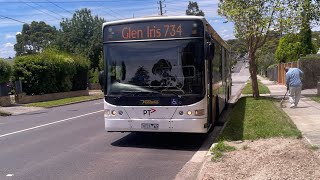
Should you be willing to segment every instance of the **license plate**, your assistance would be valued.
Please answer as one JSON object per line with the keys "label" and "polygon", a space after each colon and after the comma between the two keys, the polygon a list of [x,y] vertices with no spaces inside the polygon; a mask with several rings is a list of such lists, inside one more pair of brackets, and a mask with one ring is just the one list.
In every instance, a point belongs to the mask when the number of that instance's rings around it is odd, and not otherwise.
{"label": "license plate", "polygon": [[155,123],[141,123],[141,128],[144,129],[158,130],[159,128],[159,124]]}

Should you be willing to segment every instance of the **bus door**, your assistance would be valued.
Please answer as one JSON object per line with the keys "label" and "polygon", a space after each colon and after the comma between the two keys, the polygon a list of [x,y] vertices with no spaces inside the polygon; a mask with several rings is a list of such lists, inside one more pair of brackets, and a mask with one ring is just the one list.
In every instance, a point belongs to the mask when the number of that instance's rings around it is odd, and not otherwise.
{"label": "bus door", "polygon": [[213,86],[213,80],[212,63],[214,55],[214,45],[211,40],[211,38],[207,41],[206,46],[206,51],[207,69],[207,105],[208,117],[207,115],[208,128],[210,124],[213,124]]}

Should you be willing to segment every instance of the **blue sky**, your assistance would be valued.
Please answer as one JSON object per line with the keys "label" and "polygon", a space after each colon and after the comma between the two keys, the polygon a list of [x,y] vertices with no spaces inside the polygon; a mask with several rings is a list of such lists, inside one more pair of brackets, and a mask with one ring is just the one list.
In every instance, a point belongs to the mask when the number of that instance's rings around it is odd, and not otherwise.
{"label": "blue sky", "polygon": [[[16,42],[15,35],[22,30],[23,23],[4,18],[1,18],[1,16],[5,16],[11,18],[24,22],[29,23],[33,21],[43,21],[50,25],[55,26],[58,28],[62,18],[71,18],[73,12],[82,8],[87,8],[91,9],[93,15],[97,15],[104,18],[108,21],[129,18],[136,17],[153,16],[159,14],[157,0],[79,0],[0,0],[0,54],[1,58],[15,57],[15,52],[13,47]],[[223,23],[225,19],[217,15],[218,0],[197,0],[200,9],[204,11],[208,21],[225,40],[234,38],[232,23]],[[167,6],[163,9],[166,11],[165,15],[184,15],[188,4],[189,0],[167,0],[163,3]]]}

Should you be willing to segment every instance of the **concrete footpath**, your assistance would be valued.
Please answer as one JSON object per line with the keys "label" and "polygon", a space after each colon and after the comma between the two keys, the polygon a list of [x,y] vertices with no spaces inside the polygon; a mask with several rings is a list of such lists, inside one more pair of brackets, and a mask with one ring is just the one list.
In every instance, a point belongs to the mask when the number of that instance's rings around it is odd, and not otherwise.
{"label": "concrete footpath", "polygon": [[[303,136],[308,140],[310,144],[315,145],[320,147],[320,104],[307,97],[312,96],[316,96],[318,90],[314,89],[308,89],[306,90],[302,90],[302,95],[298,105],[296,108],[290,108],[290,104],[288,100],[288,96],[287,95],[283,104],[285,106],[283,109],[292,120],[300,131],[301,131]],[[270,81],[264,77],[258,76],[258,79],[265,85],[269,88],[271,97],[282,99],[286,91],[286,86],[277,84],[276,82]]]}

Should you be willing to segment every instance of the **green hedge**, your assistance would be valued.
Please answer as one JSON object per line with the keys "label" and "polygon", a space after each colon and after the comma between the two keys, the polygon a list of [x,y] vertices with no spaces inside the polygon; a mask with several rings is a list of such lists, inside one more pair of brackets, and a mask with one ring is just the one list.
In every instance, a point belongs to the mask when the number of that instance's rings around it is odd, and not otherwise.
{"label": "green hedge", "polygon": [[11,65],[6,61],[2,59],[0,59],[0,83],[5,83],[9,81],[10,79],[10,78],[12,71]]}
{"label": "green hedge", "polygon": [[49,49],[39,54],[34,55],[20,56],[15,59],[14,64],[14,75],[17,81],[19,78],[22,82],[23,91],[28,95],[37,94],[44,94],[60,92],[66,92],[72,90],[82,90],[86,88],[87,80],[87,76],[89,68],[89,64],[87,60],[83,58],[79,57],[75,57],[59,51],[53,49]]}
{"label": "green hedge", "polygon": [[89,72],[89,82],[92,83],[98,83],[99,81],[99,72],[98,68],[94,69],[91,69]]}
{"label": "green hedge", "polygon": [[306,57],[301,57],[300,60],[320,60],[320,54],[310,54],[308,55],[304,56]]}
{"label": "green hedge", "polygon": [[75,74],[72,79],[72,90],[84,90],[87,88],[88,80],[88,75],[90,64],[89,65],[89,60],[87,59],[82,56],[75,56],[74,58],[76,63],[75,64],[76,73]]}

